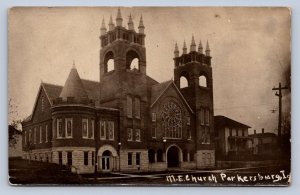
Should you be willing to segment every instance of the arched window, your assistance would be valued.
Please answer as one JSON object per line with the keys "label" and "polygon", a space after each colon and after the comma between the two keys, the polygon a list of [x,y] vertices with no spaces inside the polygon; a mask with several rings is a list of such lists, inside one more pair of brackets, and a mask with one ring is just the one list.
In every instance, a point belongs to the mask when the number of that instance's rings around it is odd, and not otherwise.
{"label": "arched window", "polygon": [[104,72],[106,73],[111,71],[115,69],[114,64],[114,55],[112,51],[111,51],[107,53],[104,58]]}
{"label": "arched window", "polygon": [[148,155],[149,163],[154,163],[155,161],[155,151],[152,149],[151,148],[148,152]]}
{"label": "arched window", "polygon": [[127,52],[126,57],[126,69],[131,70],[135,70],[139,71],[140,69],[139,59],[140,59],[139,55],[137,54],[138,53],[132,50],[131,50]]}
{"label": "arched window", "polygon": [[185,76],[181,76],[180,79],[180,88],[183,88],[188,87],[188,81],[186,77]]}
{"label": "arched window", "polygon": [[182,73],[181,71],[180,77],[180,81],[179,79],[180,83],[180,88],[184,88],[189,86],[189,80],[190,76],[189,78],[189,73],[185,71],[183,71]]}
{"label": "arched window", "polygon": [[114,66],[114,59],[110,59],[109,61],[108,59],[107,66],[107,72],[113,71],[115,69]]}
{"label": "arched window", "polygon": [[205,76],[203,75],[202,74],[199,78],[199,86],[203,87],[207,87],[207,80]]}
{"label": "arched window", "polygon": [[163,162],[163,152],[160,148],[157,152],[157,162]]}

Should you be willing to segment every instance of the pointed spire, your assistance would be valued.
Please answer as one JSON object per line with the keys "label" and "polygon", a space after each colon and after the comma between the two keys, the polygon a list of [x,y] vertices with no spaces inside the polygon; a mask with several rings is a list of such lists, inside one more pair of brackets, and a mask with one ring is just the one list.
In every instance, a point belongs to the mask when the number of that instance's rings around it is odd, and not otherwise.
{"label": "pointed spire", "polygon": [[108,25],[109,27],[109,31],[110,31],[114,30],[115,26],[113,22],[112,16],[110,16],[110,20]]}
{"label": "pointed spire", "polygon": [[73,60],[73,64],[72,69],[76,69],[75,64],[75,60]]}
{"label": "pointed spire", "polygon": [[201,39],[198,47],[198,52],[201,54],[203,54],[203,49]]}
{"label": "pointed spire", "polygon": [[120,8],[118,8],[118,11],[116,19],[116,25],[118,26],[122,26],[123,18],[122,19]]}
{"label": "pointed spire", "polygon": [[74,97],[75,99],[79,99],[88,98],[88,96],[84,88],[81,80],[75,66],[75,62],[73,62],[73,66],[71,70],[63,88],[59,97],[66,99],[69,97]]}
{"label": "pointed spire", "polygon": [[183,54],[187,54],[187,49],[185,40],[184,39],[183,48]]}
{"label": "pointed spire", "polygon": [[205,49],[206,56],[210,56],[210,50],[208,41],[207,39],[206,50]]}
{"label": "pointed spire", "polygon": [[192,35],[192,38],[190,47],[190,51],[196,51],[196,44],[194,39],[194,35]]}
{"label": "pointed spire", "polygon": [[178,46],[176,41],[175,46],[174,54],[175,58],[178,57],[179,57],[179,51]]}
{"label": "pointed spire", "polygon": [[128,26],[128,30],[134,30],[134,24],[132,19],[131,12],[129,16]]}
{"label": "pointed spire", "polygon": [[144,27],[142,15],[141,15],[138,28],[139,29],[139,33],[145,34],[144,33],[144,31],[145,27]]}
{"label": "pointed spire", "polygon": [[107,31],[104,19],[104,18],[103,16],[102,22],[101,29],[100,27],[101,35],[105,35],[106,33],[106,29]]}

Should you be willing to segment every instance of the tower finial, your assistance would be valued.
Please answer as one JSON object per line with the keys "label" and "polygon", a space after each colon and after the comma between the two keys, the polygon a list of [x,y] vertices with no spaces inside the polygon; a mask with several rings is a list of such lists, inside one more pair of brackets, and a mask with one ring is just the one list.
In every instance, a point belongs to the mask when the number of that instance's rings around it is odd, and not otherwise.
{"label": "tower finial", "polygon": [[139,29],[139,33],[145,34],[144,33],[144,31],[145,27],[143,23],[143,20],[142,15],[141,15],[138,28]]}
{"label": "tower finial", "polygon": [[176,41],[175,46],[174,54],[175,58],[178,57],[179,57],[179,51],[178,46]]}
{"label": "tower finial", "polygon": [[75,62],[74,58],[73,61],[72,69],[76,69]]}
{"label": "tower finial", "polygon": [[128,23],[128,30],[134,30],[134,25],[131,14],[130,12]]}
{"label": "tower finial", "polygon": [[203,49],[201,40],[200,40],[198,48],[198,52],[201,54],[203,54]]}
{"label": "tower finial", "polygon": [[107,34],[106,33],[106,29],[107,31],[104,18],[103,16],[102,22],[101,29],[100,27],[101,35]]}
{"label": "tower finial", "polygon": [[109,27],[109,31],[112,31],[113,30],[115,26],[113,22],[112,16],[110,16],[110,20],[108,25]]}
{"label": "tower finial", "polygon": [[116,19],[116,25],[118,26],[122,26],[123,17],[122,19],[120,8],[118,8],[118,11]]}
{"label": "tower finial", "polygon": [[187,49],[185,40],[184,39],[183,48],[183,54],[187,54]]}
{"label": "tower finial", "polygon": [[196,44],[194,39],[194,35],[192,35],[192,38],[190,47],[190,51],[196,51]]}
{"label": "tower finial", "polygon": [[206,50],[205,49],[206,56],[210,56],[210,50],[208,41],[207,39]]}

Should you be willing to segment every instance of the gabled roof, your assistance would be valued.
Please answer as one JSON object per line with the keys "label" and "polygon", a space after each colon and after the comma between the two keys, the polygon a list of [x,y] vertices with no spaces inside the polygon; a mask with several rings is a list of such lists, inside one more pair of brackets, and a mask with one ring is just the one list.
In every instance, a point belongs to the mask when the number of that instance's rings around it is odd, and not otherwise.
{"label": "gabled roof", "polygon": [[54,99],[55,99],[59,96],[61,92],[63,87],[58,85],[47,83],[43,83],[45,82],[41,83],[41,85],[43,88],[51,105],[52,105]]}
{"label": "gabled roof", "polygon": [[247,128],[251,128],[251,127],[242,123],[236,121],[227,117],[220,115],[216,116],[214,116],[214,123],[216,127],[221,127],[219,126],[226,127],[234,127]]}
{"label": "gabled roof", "polygon": [[162,82],[152,86],[151,95],[151,106],[152,108],[155,104],[160,98],[166,92],[168,88],[172,86],[176,91],[179,95],[179,96],[186,105],[191,112],[194,113],[194,112],[189,105],[184,97],[181,93],[180,91],[174,83],[173,80],[169,80],[169,81]]}
{"label": "gabled roof", "polygon": [[71,70],[63,88],[59,96],[60,97],[64,99],[66,99],[69,97],[80,98],[78,99],[84,98],[88,98],[87,92],[86,91],[80,78],[76,68],[73,66]]}

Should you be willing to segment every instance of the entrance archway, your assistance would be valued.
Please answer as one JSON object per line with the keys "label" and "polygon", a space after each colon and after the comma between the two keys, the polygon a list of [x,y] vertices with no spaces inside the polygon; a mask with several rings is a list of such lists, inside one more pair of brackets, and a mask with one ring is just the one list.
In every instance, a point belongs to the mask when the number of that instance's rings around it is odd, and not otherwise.
{"label": "entrance archway", "polygon": [[172,146],[168,149],[167,154],[167,163],[169,168],[175,167],[179,167],[180,157],[180,152],[179,148],[175,146]]}
{"label": "entrance archway", "polygon": [[113,146],[109,145],[103,145],[103,146],[99,148],[97,157],[98,167],[98,171],[105,172],[115,171],[118,170],[118,161],[117,163],[118,157],[117,152]]}

